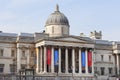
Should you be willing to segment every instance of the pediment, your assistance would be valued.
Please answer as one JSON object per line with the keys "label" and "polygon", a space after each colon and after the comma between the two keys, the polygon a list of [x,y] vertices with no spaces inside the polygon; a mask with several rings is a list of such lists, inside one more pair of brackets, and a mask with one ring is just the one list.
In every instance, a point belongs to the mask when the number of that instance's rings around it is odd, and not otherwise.
{"label": "pediment", "polygon": [[79,42],[84,43],[88,41],[84,40],[83,40],[79,38],[69,37],[64,37],[60,38],[57,38],[53,40],[61,41],[74,42]]}

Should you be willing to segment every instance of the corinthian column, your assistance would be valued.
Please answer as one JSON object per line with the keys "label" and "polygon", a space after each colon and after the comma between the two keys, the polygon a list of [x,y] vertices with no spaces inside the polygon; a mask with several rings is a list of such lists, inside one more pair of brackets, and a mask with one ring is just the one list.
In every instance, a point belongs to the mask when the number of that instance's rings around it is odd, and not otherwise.
{"label": "corinthian column", "polygon": [[51,72],[54,73],[54,47],[52,47],[51,60]]}
{"label": "corinthian column", "polygon": [[82,69],[81,71],[82,68],[81,67],[82,64],[81,63],[81,49],[79,49],[79,73],[81,74]]}
{"label": "corinthian column", "polygon": [[86,56],[86,64],[85,69],[87,75],[88,73],[88,53],[87,48],[85,52]]}
{"label": "corinthian column", "polygon": [[61,48],[59,46],[59,73],[61,73]]}
{"label": "corinthian column", "polygon": [[40,72],[42,72],[42,51],[43,51],[41,46],[40,49]]}
{"label": "corinthian column", "polygon": [[68,48],[66,48],[65,51],[65,72],[68,73]]}
{"label": "corinthian column", "polygon": [[75,73],[75,49],[73,47],[72,52],[72,73]]}
{"label": "corinthian column", "polygon": [[46,72],[46,54],[47,50],[46,52],[46,46],[44,46],[44,72]]}
{"label": "corinthian column", "polygon": [[38,74],[39,70],[39,49],[40,48],[36,47],[36,56],[37,60],[36,63],[37,61],[37,66],[36,71]]}
{"label": "corinthian column", "polygon": [[119,55],[117,53],[116,57],[117,55],[117,72],[119,75]]}

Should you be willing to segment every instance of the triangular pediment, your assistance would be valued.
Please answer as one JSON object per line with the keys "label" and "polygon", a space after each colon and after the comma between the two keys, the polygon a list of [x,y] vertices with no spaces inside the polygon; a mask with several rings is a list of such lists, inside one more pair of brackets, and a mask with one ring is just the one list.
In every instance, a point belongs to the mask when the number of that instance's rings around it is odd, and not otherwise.
{"label": "triangular pediment", "polygon": [[[89,42],[89,41],[82,39],[79,37],[74,37],[68,36],[70,37],[64,37],[54,38],[53,40],[61,41],[74,42],[81,42],[82,43]],[[90,42],[91,42],[91,41],[90,40]]]}

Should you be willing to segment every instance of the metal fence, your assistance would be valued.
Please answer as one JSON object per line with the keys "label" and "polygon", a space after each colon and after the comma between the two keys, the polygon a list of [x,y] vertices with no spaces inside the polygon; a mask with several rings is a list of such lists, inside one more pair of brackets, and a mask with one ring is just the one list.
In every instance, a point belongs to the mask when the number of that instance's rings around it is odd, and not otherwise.
{"label": "metal fence", "polygon": [[75,77],[69,76],[71,77],[65,76],[39,76],[33,75],[35,76],[31,75],[0,75],[0,80],[116,80],[116,78],[111,78],[111,77],[108,79],[95,78],[91,77],[87,78],[89,77]]}

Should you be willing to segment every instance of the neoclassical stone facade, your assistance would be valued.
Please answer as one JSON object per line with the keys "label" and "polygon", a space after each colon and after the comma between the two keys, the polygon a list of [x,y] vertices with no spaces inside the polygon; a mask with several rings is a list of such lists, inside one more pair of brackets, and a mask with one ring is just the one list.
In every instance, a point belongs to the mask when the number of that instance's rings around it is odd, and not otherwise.
{"label": "neoclassical stone facade", "polygon": [[120,74],[120,54],[119,56],[120,50],[120,42],[106,40],[102,40],[102,31],[98,32],[94,31],[90,33],[90,37],[86,37],[83,33],[77,36],[70,35],[69,32],[70,27],[69,22],[67,18],[64,14],[59,11],[59,6],[57,5],[55,10],[49,17],[46,22],[45,26],[45,30],[41,33],[22,33],[18,34],[14,33],[5,33],[1,31],[0,34],[0,73],[3,74],[11,74],[15,73],[16,74],[22,69],[30,68],[34,68],[36,72],[36,75],[47,76],[54,76],[57,74],[60,76],[70,76],[91,77],[102,77],[107,78],[108,76]]}
{"label": "neoclassical stone facade", "polygon": [[[87,76],[94,76],[94,66],[92,58],[93,58],[94,46],[94,42],[92,41],[81,39],[79,38],[81,37],[70,36],[66,36],[64,37],[50,38],[44,39],[37,41],[36,46],[37,61],[37,65],[36,72],[39,74],[44,74],[46,73],[50,75],[55,75],[50,73],[57,73],[61,75],[66,75],[64,76],[71,74],[75,74],[79,76],[82,76],[83,74]],[[88,63],[89,62],[91,63]]]}

